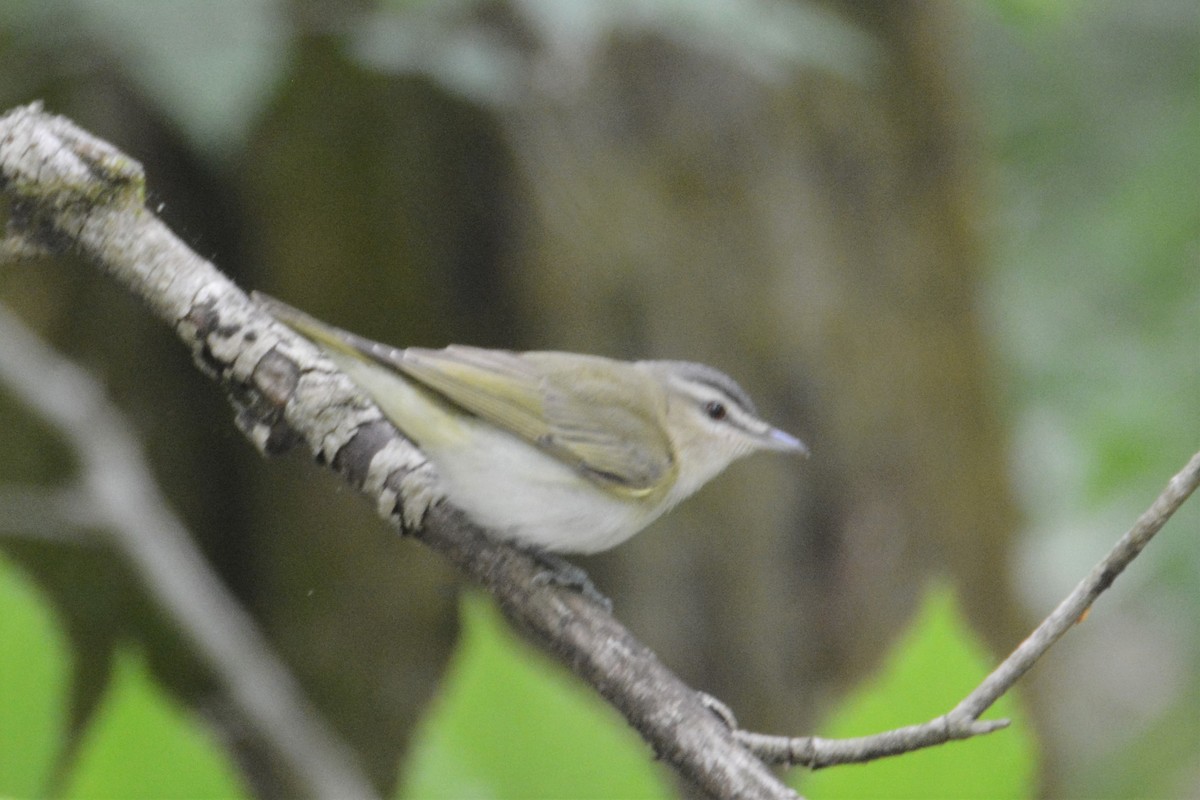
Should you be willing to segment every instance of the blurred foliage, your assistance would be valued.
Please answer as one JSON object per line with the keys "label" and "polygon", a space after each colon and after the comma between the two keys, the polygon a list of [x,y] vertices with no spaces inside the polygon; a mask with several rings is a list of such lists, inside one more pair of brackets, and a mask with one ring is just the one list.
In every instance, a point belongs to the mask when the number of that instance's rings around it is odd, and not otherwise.
{"label": "blurred foliage", "polygon": [[467,594],[462,601],[462,635],[440,696],[421,725],[404,771],[400,798],[587,797],[653,798],[670,796],[662,769],[656,766],[648,747],[610,707],[560,666],[515,638],[488,598]]}
{"label": "blurred foliage", "polygon": [[[1170,1],[1137,3],[995,2],[1005,28],[985,14],[975,16],[973,85],[992,153],[993,220],[988,231],[994,266],[988,275],[985,312],[1002,359],[1003,395],[1013,421],[1013,476],[1030,518],[1015,571],[1031,607],[1042,614],[1144,508],[1200,444],[1200,125],[1200,5]],[[1101,601],[1090,618],[1044,665],[1038,678],[1053,689],[1053,702],[1043,704],[1053,745],[1068,754],[1057,791],[1086,797],[1194,796],[1200,788],[1194,766],[1200,747],[1200,628],[1181,621],[1200,618],[1200,540],[1200,505],[1193,499]]]}
{"label": "blurred foliage", "polygon": [[81,742],[62,795],[67,798],[122,798],[126,800],[165,800],[169,798],[239,798],[249,796],[230,758],[211,733],[164,691],[149,673],[142,659],[128,650],[117,653],[113,678],[103,701]]}
{"label": "blurred foliage", "polygon": [[[17,0],[0,5],[0,26],[11,50],[35,52],[48,46],[74,51],[77,60],[60,62],[69,77],[82,79],[92,70],[112,64],[155,105],[169,115],[195,146],[220,161],[243,143],[247,131],[281,78],[292,36],[283,0],[178,0],[150,3],[134,0]],[[9,78],[35,83],[48,76],[36,74],[39,58],[18,65],[32,71]]]}
{"label": "blurred foliage", "polygon": [[[739,0],[531,0],[522,4],[522,11],[539,32],[552,42],[559,55],[582,73],[607,40],[620,35],[657,37],[687,49],[709,54],[766,82],[784,82],[802,68],[826,71],[850,81],[865,81],[881,56],[872,39],[819,4]],[[488,6],[486,0],[471,2],[417,2],[398,0],[383,5],[376,14],[364,17],[350,38],[355,56],[387,72],[419,71],[429,75],[447,89],[487,106],[499,106],[515,101],[527,82],[521,41],[485,35],[473,28],[457,29],[457,25]],[[552,79],[568,81],[579,77],[564,73]]]}
{"label": "blurred foliage", "polygon": [[[634,731],[596,696],[557,665],[515,638],[487,598],[471,594],[462,600],[463,633],[441,695],[421,725],[396,796],[406,798],[533,797],[603,797],[648,798],[670,796],[667,781]],[[66,769],[64,797],[238,797],[246,795],[227,758],[215,750],[213,739],[157,687],[137,656],[125,651],[118,656],[114,681]],[[16,797],[45,796],[62,743],[67,663],[63,638],[34,589],[11,567],[0,559],[0,633],[11,646],[0,653],[21,654],[0,664],[0,741],[5,744],[0,767],[0,792]],[[821,733],[833,737],[862,735],[930,719],[960,701],[992,667],[987,654],[957,612],[950,589],[940,586],[928,592],[920,614],[895,646],[882,672],[845,700]],[[987,715],[1009,717],[1015,724],[1004,732],[867,765],[800,774],[801,788],[814,798],[857,797],[1022,797],[1030,795],[1036,750],[1026,721],[1011,697],[1005,697]]]}
{"label": "blurred foliage", "polygon": [[57,796],[76,798],[240,798],[247,796],[231,760],[211,734],[156,683],[139,658],[126,651],[116,658],[115,674],[99,711],[80,740],[68,748],[67,717],[71,693],[69,675],[71,663],[65,635],[39,591],[4,556],[0,556],[0,675],[0,796],[18,798]]}
{"label": "blurred foliage", "polygon": [[1,554],[0,557],[0,650],[0,797],[44,797],[50,788],[53,769],[64,747],[66,739],[71,658],[65,635],[60,630],[39,590]]}
{"label": "blurred foliage", "polygon": [[[995,257],[989,306],[994,334],[1010,364],[1007,399],[1017,411],[1022,458],[1037,460],[1019,473],[1039,476],[1025,496],[1041,510],[1061,497],[1080,498],[1089,509],[1157,488],[1200,439],[1200,418],[1194,412],[1194,398],[1200,390],[1200,356],[1195,345],[1200,306],[1200,107],[1196,88],[1200,83],[1200,13],[1180,2],[1109,6],[1109,14],[1093,17],[1076,5],[1075,25],[1027,29],[1017,38],[986,43],[1006,68],[1002,76],[980,70],[978,102],[988,105],[989,135],[997,156],[994,168],[997,220],[991,236]],[[1047,475],[1060,475],[1072,482],[1046,482]]]}
{"label": "blurred foliage", "polygon": [[[950,710],[971,692],[995,666],[992,657],[966,623],[948,586],[936,585],[927,590],[920,612],[897,642],[879,673],[846,697],[818,733],[823,737],[844,738],[868,735],[930,720]],[[984,715],[984,719],[1008,718],[1013,725],[995,733],[866,764],[845,766],[809,773],[798,770],[793,785],[813,800],[831,800],[835,798],[989,798],[994,799],[1032,797],[1035,789],[1037,746],[1029,721],[1011,693],[1003,697]]]}

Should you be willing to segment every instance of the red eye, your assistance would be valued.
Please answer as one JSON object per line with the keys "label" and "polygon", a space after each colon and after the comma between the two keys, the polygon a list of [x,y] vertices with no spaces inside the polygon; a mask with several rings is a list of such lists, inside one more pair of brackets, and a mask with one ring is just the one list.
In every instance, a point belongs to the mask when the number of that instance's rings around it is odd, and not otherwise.
{"label": "red eye", "polygon": [[725,405],[717,401],[708,401],[704,407],[704,411],[711,419],[719,421],[725,419],[727,412]]}

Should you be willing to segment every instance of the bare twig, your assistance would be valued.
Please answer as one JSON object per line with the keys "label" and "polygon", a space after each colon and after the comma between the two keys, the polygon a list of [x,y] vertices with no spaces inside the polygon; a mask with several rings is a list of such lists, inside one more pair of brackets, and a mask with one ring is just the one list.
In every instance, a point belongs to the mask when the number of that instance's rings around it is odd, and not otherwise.
{"label": "bare twig", "polygon": [[381,515],[426,542],[491,591],[507,617],[584,678],[620,710],[662,758],[698,789],[714,797],[787,798],[797,797],[765,765],[735,741],[730,730],[705,708],[698,694],[683,683],[608,613],[571,590],[534,584],[540,567],[526,554],[491,539],[440,499],[436,476],[423,457],[315,347],[274,321],[210,264],[189,250],[145,206],[141,166],[104,142],[34,105],[12,110],[0,118],[0,180],[14,207],[11,223],[27,248],[72,249],[92,260],[149,305],[191,349],[197,365],[223,385],[237,409],[237,424],[263,452],[278,452],[302,440],[326,464],[374,501]]}
{"label": "bare twig", "polygon": [[52,499],[70,507],[64,518],[86,505],[90,529],[102,532],[131,562],[165,611],[169,613],[211,669],[219,676],[243,714],[282,763],[287,764],[315,798],[375,797],[375,791],[355,763],[352,753],[325,727],[282,662],[277,659],[251,619],[230,594],[196,548],[187,530],[161,497],[128,424],[88,375],[47,347],[0,304],[0,380],[35,413],[63,434],[78,456],[81,467],[80,488],[58,492]]}
{"label": "bare twig", "polygon": [[1173,477],[1160,495],[1109,552],[1042,623],[973,691],[948,713],[925,723],[866,737],[836,740],[813,737],[782,737],[739,731],[735,735],[746,747],[768,762],[808,766],[814,769],[838,764],[863,762],[991,732],[1009,725],[1007,720],[980,721],[979,717],[1017,682],[1050,647],[1087,613],[1099,595],[1104,592],[1200,484],[1200,453],[1196,453],[1180,472]]}

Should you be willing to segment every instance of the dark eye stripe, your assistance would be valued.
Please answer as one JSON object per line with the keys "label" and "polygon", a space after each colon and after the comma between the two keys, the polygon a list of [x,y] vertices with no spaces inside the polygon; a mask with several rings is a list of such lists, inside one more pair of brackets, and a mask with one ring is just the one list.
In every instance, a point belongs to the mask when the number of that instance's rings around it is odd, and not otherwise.
{"label": "dark eye stripe", "polygon": [[706,386],[723,396],[728,403],[736,406],[753,416],[757,416],[757,412],[753,403],[743,389],[726,374],[709,366],[692,362],[667,362],[677,371],[696,383]]}

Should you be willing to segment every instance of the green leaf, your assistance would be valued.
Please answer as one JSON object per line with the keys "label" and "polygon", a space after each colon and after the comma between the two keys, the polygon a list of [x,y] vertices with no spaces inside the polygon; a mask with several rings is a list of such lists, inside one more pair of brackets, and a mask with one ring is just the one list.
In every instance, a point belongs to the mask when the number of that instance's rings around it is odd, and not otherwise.
{"label": "green leaf", "polygon": [[155,683],[140,657],[128,652],[120,652],[108,691],[86,734],[64,796],[71,798],[121,798],[125,800],[140,798],[235,798],[248,796],[233,766],[209,731],[191,714],[172,699]]}
{"label": "green leaf", "polygon": [[50,776],[61,747],[66,729],[70,658],[66,638],[54,619],[49,606],[35,585],[8,560],[0,555],[0,723],[0,797],[45,797]]}
{"label": "green leaf", "polygon": [[487,599],[475,595],[462,600],[463,631],[443,692],[417,735],[398,797],[407,798],[562,797],[653,798],[669,796],[650,751],[622,719],[567,672],[515,638]]}
{"label": "green leaf", "polygon": [[[846,699],[820,734],[835,738],[863,736],[926,721],[949,710],[968,694],[994,666],[993,660],[957,611],[952,590],[943,585],[930,589],[915,620],[896,645],[879,674]],[[836,766],[812,774],[798,772],[793,783],[814,800],[837,798],[987,798],[991,799],[1032,797],[1035,784],[1036,744],[1026,719],[1010,696],[1004,696],[984,718],[1009,718],[1013,724],[1007,729],[988,735],[859,765]]]}

